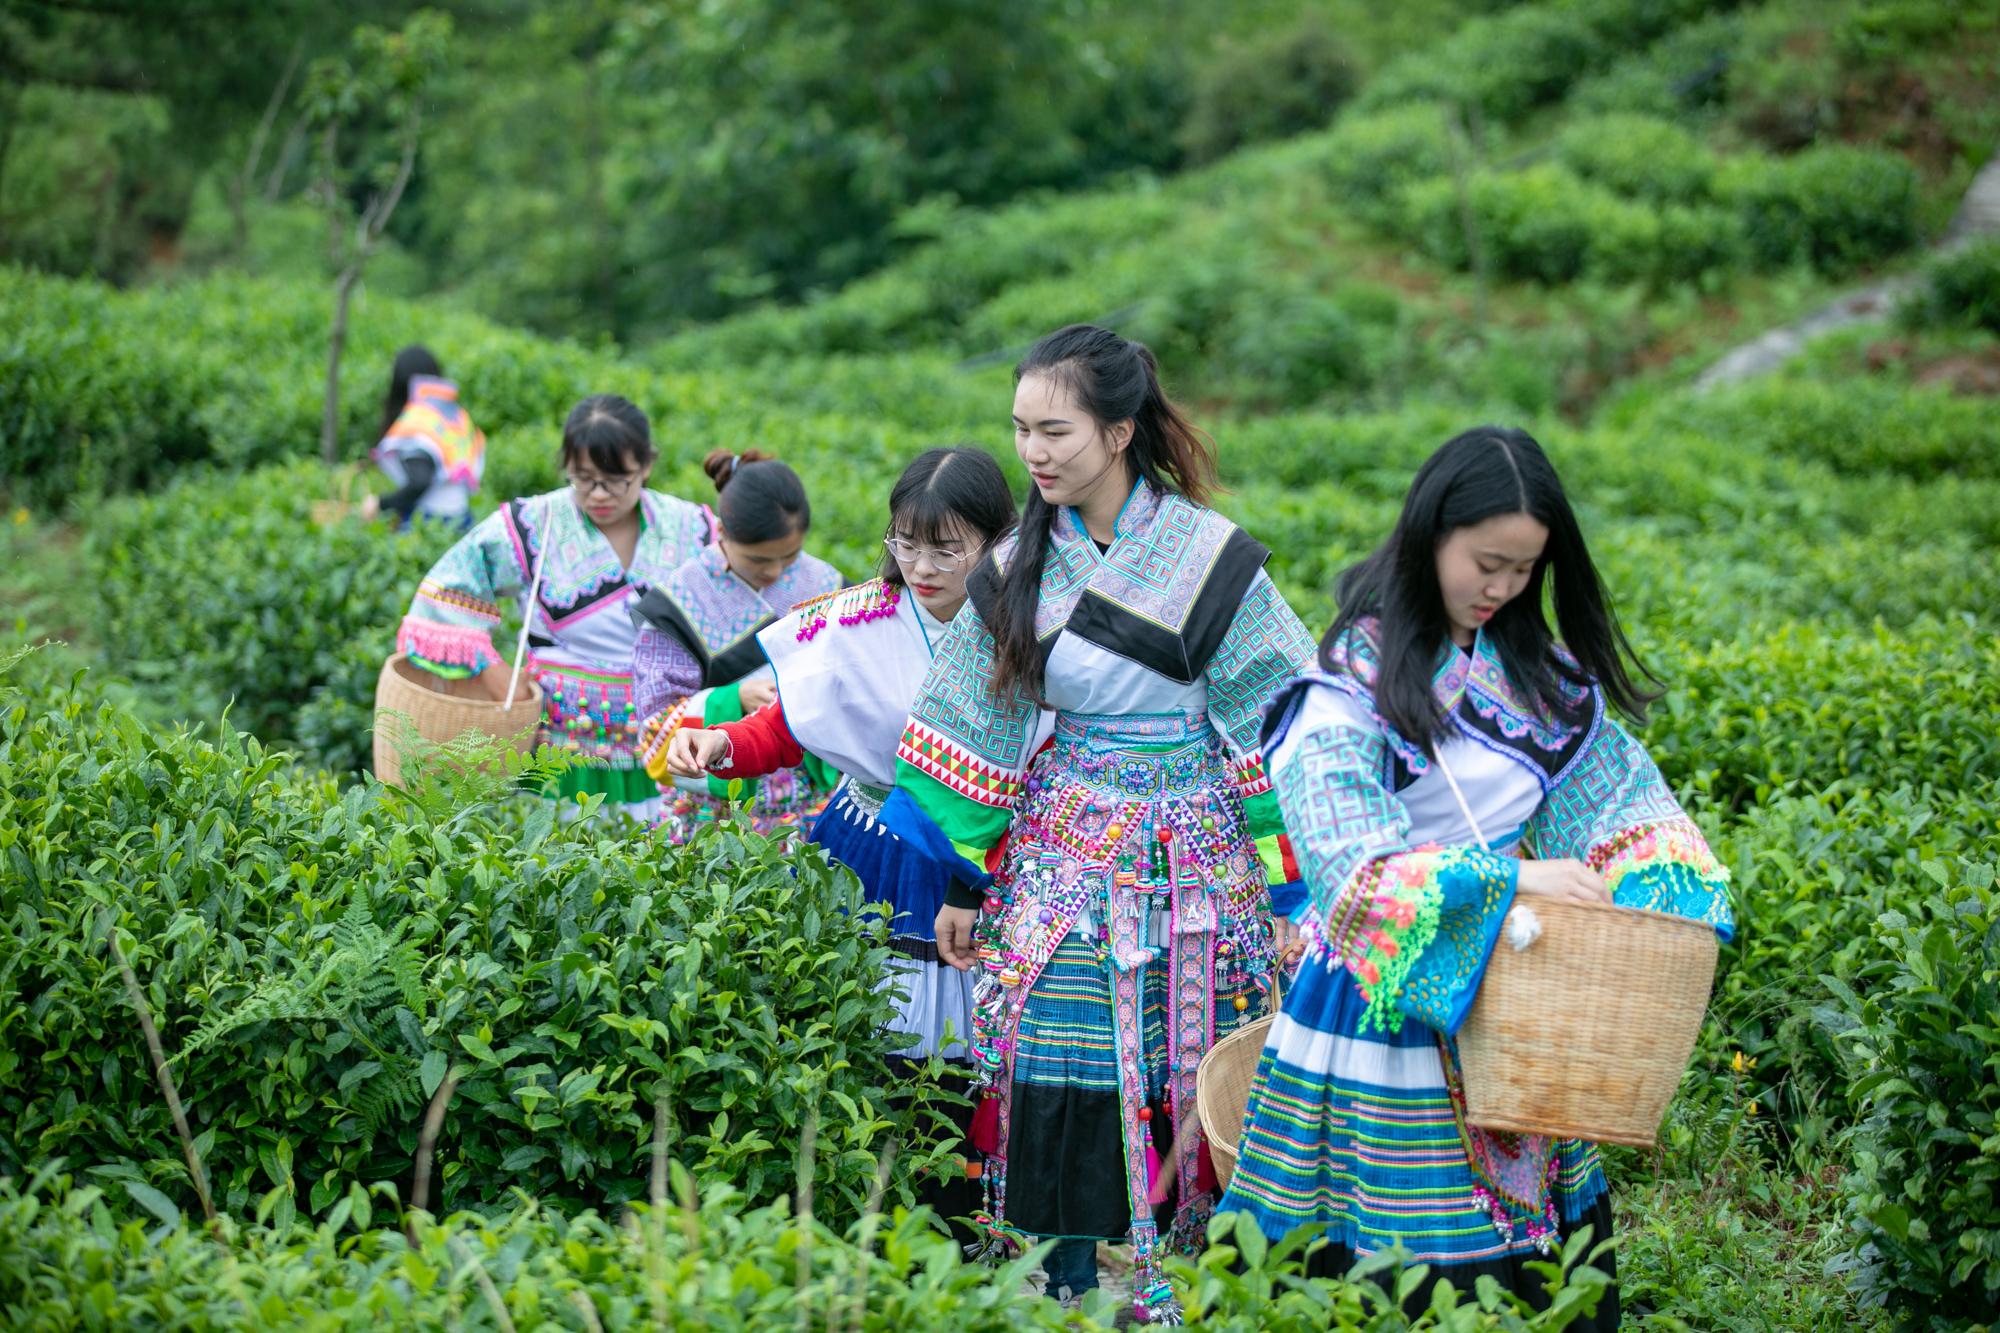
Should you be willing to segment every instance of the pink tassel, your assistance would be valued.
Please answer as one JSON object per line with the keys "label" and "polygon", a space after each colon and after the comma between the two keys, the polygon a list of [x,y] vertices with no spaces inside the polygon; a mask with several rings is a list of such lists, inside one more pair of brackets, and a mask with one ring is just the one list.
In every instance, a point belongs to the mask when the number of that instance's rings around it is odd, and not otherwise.
{"label": "pink tassel", "polygon": [[967,1139],[976,1151],[990,1155],[996,1153],[999,1147],[999,1098],[990,1094],[983,1097],[976,1108]]}
{"label": "pink tassel", "polygon": [[1145,1148],[1145,1162],[1148,1202],[1156,1207],[1164,1201],[1166,1192],[1160,1181],[1162,1165],[1160,1157],[1152,1144],[1148,1143]]}

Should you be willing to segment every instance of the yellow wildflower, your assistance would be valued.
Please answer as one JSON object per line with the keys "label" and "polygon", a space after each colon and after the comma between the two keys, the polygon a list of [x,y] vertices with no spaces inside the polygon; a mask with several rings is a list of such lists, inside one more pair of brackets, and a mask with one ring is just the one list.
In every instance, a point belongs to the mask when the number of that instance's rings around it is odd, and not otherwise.
{"label": "yellow wildflower", "polygon": [[1732,1069],[1740,1075],[1754,1070],[1758,1061],[1753,1057],[1746,1057],[1743,1052],[1739,1051],[1734,1054],[1732,1061]]}

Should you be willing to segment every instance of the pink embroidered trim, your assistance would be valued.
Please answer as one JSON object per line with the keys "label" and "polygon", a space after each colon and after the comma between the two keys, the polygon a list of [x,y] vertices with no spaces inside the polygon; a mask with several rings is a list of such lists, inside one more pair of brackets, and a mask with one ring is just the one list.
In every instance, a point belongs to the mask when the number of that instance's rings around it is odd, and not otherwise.
{"label": "pink embroidered trim", "polygon": [[487,631],[483,628],[449,625],[415,616],[407,616],[399,627],[396,648],[422,664],[465,668],[476,674],[500,660]]}

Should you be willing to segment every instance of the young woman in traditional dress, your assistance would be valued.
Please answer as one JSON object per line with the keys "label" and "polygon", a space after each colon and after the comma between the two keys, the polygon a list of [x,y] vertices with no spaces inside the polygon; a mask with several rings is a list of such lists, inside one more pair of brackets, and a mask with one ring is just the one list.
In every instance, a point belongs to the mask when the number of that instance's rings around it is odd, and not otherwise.
{"label": "young woman in traditional dress", "polygon": [[[1015,449],[1035,482],[1019,529],[969,576],[968,605],[952,622],[911,713],[884,822],[906,837],[959,845],[967,882],[983,883],[988,860],[999,871],[988,888],[957,885],[936,920],[939,954],[958,968],[976,968],[973,1050],[992,1080],[976,1140],[984,1149],[994,1238],[1058,1238],[1046,1262],[1051,1294],[1074,1300],[1097,1283],[1097,1241],[1131,1239],[1140,1314],[1170,1317],[1173,1299],[1160,1269],[1163,1244],[1199,1244],[1212,1190],[1194,1132],[1194,1069],[1214,1040],[1248,1015],[1249,996],[1273,965],[1272,884],[1286,880],[1256,735],[1263,702],[1311,659],[1311,638],[1263,571],[1267,550],[1203,503],[1216,487],[1212,449],[1162,392],[1150,351],[1111,332],[1079,324],[1044,337],[1016,368]],[[1050,744],[1037,745],[1044,707],[1055,714]]]}
{"label": "young woman in traditional dress", "polygon": [[756,636],[775,673],[776,700],[743,719],[706,729],[684,726],[669,739],[667,764],[678,777],[754,778],[799,765],[809,752],[846,776],[810,835],[830,856],[855,870],[866,898],[890,909],[892,946],[908,962],[896,984],[900,1014],[897,1029],[911,1039],[900,1053],[918,1060],[937,1053],[965,1060],[970,1029],[970,977],[938,960],[933,925],[955,866],[884,833],[877,817],[895,779],[898,746],[906,719],[947,627],[964,604],[966,577],[976,559],[1015,522],[1015,506],[1003,473],[992,457],[975,447],[928,450],[907,467],[890,494],[890,523],[880,577],[804,604]]}
{"label": "young woman in traditional dress", "polygon": [[776,698],[773,676],[756,635],[799,603],[835,591],[844,582],[837,568],[801,550],[812,521],[804,485],[791,467],[754,449],[740,455],[718,448],[703,465],[718,491],[719,540],[693,555],[630,608],[637,635],[633,657],[644,766],[666,799],[662,818],[676,842],[721,813],[725,803],[744,802],[751,826],[764,834],[797,829],[823,806],[837,775],[809,754],[800,764],[776,769],[762,779],[675,778],[668,765],[667,745],[680,726],[706,727],[740,719]]}
{"label": "young woman in traditional dress", "polygon": [[[741,721],[706,729],[682,728],[669,740],[668,763],[678,777],[755,777],[800,764],[809,751],[846,776],[813,827],[810,839],[857,874],[865,900],[886,904],[898,967],[889,982],[899,1012],[893,1028],[908,1039],[897,1054],[915,1062],[937,1055],[970,1070],[971,976],[940,960],[933,927],[958,860],[889,835],[877,819],[896,774],[897,750],[907,716],[948,626],[964,603],[966,577],[976,560],[1015,522],[1015,503],[999,465],[981,449],[931,449],[909,464],[891,492],[880,577],[804,605],[757,635],[776,674],[777,700]],[[933,1180],[922,1196],[945,1218],[969,1217],[980,1206],[978,1185],[962,1178]]]}
{"label": "young woman in traditional dress", "polygon": [[[1523,1266],[1587,1223],[1602,1241],[1612,1222],[1606,1182],[1592,1144],[1484,1131],[1464,1124],[1452,1038],[1469,1008],[1504,918],[1516,899],[1604,900],[1686,916],[1731,933],[1727,876],[1643,749],[1612,714],[1636,718],[1649,701],[1554,468],[1534,440],[1520,431],[1481,427],[1450,440],[1420,468],[1389,540],[1339,581],[1340,613],[1321,645],[1319,666],[1285,688],[1266,720],[1263,751],[1311,894],[1294,915],[1309,945],[1306,960],[1269,1037],[1224,1209],[1245,1209],[1272,1239],[1303,1223],[1322,1223],[1332,1244],[1315,1258],[1315,1270],[1342,1272],[1357,1258],[1399,1246],[1464,1292],[1485,1275],[1534,1300],[1544,1280]],[[1618,1324],[1616,1299],[1572,1328],[1609,1329]],[[1550,1042],[1561,1044],[1561,1015],[1551,1015]]]}
{"label": "young woman in traditional dress", "polygon": [[525,599],[540,565],[540,591],[528,615],[531,647],[522,676],[538,683],[544,694],[544,718],[537,742],[580,754],[587,762],[565,772],[551,794],[571,804],[586,792],[603,795],[607,809],[649,820],[657,815],[660,793],[638,758],[631,662],[635,633],[627,606],[638,590],[669,575],[709,542],[712,522],[705,508],[645,488],[656,454],[645,414],[616,395],[594,395],[577,404],[565,423],[560,457],[569,485],[547,494],[509,501],[454,544],[425,577],[398,634],[398,648],[415,663],[445,678],[476,678],[477,687],[496,701],[506,695],[512,656],[497,651],[491,637],[503,599]]}
{"label": "young woman in traditional dress", "polygon": [[416,518],[447,523],[462,531],[471,526],[470,500],[483,476],[486,440],[458,400],[458,387],[445,377],[435,356],[422,345],[410,345],[397,353],[385,402],[380,440],[369,456],[397,488],[385,495],[364,497],[360,512],[365,520],[390,512],[400,527]]}

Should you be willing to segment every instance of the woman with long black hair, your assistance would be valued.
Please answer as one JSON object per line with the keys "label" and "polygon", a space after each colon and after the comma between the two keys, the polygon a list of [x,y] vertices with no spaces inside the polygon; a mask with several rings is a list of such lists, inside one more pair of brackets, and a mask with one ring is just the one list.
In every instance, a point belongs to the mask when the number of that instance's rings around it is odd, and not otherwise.
{"label": "woman with long black hair", "polygon": [[[974,1052],[990,1080],[973,1139],[986,1156],[987,1222],[999,1238],[1057,1238],[1046,1264],[1051,1294],[1075,1300],[1097,1284],[1096,1243],[1132,1240],[1138,1313],[1168,1317],[1173,1298],[1161,1271],[1162,1245],[1198,1246],[1212,1190],[1193,1125],[1195,1067],[1216,1038],[1241,1021],[1273,959],[1272,882],[1285,882],[1276,816],[1256,744],[1260,710],[1271,692],[1310,661],[1311,638],[1263,570],[1267,550],[1204,503],[1217,487],[1213,450],[1162,391],[1151,351],[1106,329],[1076,324],[1042,338],[1015,369],[1014,444],[1034,483],[1018,532],[979,564],[907,722],[885,825],[964,856],[962,875],[935,922],[939,955],[961,970],[975,967]],[[1044,709],[1055,714],[1050,743],[1039,745]]]}
{"label": "woman with long black hair", "polygon": [[[1308,954],[1264,1052],[1230,1189],[1219,1209],[1246,1209],[1270,1238],[1319,1222],[1331,1244],[1313,1257],[1314,1271],[1342,1272],[1358,1258],[1400,1246],[1431,1270],[1416,1305],[1442,1277],[1464,1291],[1485,1276],[1534,1301],[1544,1280],[1523,1266],[1587,1224],[1598,1241],[1609,1237],[1612,1209],[1594,1145],[1487,1131],[1464,1123],[1452,1037],[1467,1014],[1504,919],[1516,899],[1608,900],[1688,917],[1731,933],[1727,876],[1645,752],[1613,715],[1638,718],[1653,698],[1601,585],[1559,477],[1538,443],[1522,431],[1483,427],[1455,436],[1420,468],[1389,539],[1339,580],[1339,613],[1320,647],[1319,666],[1285,687],[1266,718],[1263,748],[1310,896],[1297,911]],[[1599,1331],[1618,1325],[1617,1299],[1571,1327]],[[1560,1015],[1551,1015],[1550,1042],[1561,1042]]]}

